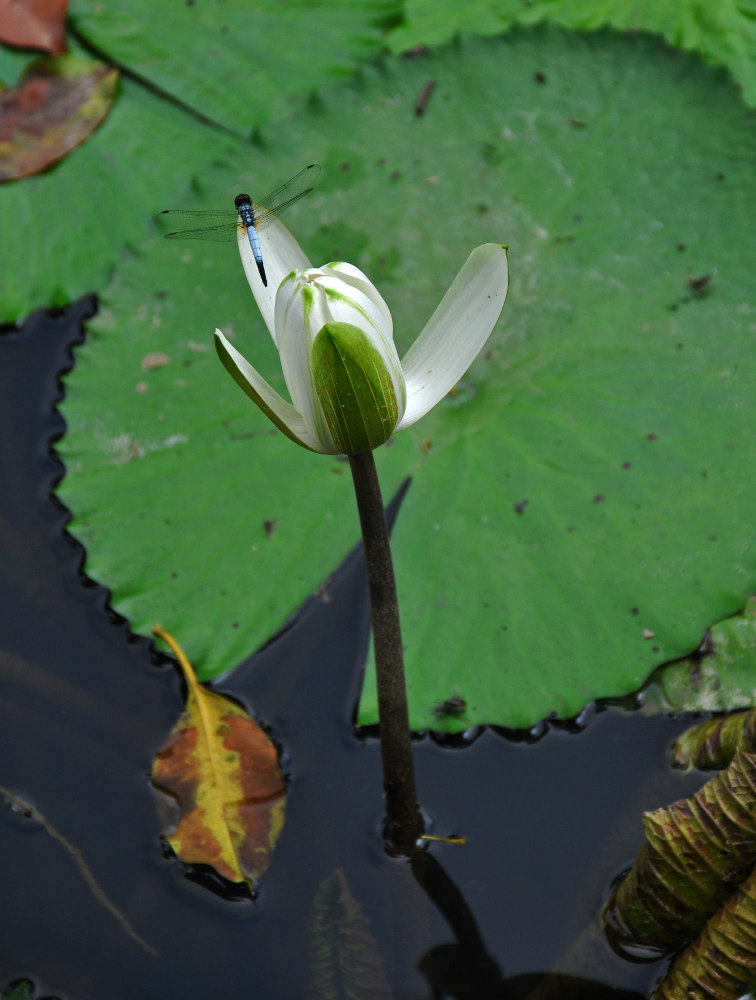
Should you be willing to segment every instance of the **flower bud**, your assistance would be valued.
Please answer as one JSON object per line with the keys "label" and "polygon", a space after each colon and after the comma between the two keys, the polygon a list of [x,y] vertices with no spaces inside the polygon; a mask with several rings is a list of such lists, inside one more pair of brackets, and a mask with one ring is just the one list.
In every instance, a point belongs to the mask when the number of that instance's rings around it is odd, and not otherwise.
{"label": "flower bud", "polygon": [[394,346],[390,313],[376,289],[358,269],[349,264],[331,264],[321,268],[293,272],[280,284],[275,307],[275,332],[284,376],[293,404],[324,451],[352,453],[377,447],[388,439],[403,414],[406,396],[401,364]]}
{"label": "flower bud", "polygon": [[315,339],[311,355],[311,370],[314,389],[336,449],[346,454],[356,454],[377,448],[391,436],[399,420],[399,404],[391,374],[367,333],[355,325],[341,322],[329,322],[322,327]]}

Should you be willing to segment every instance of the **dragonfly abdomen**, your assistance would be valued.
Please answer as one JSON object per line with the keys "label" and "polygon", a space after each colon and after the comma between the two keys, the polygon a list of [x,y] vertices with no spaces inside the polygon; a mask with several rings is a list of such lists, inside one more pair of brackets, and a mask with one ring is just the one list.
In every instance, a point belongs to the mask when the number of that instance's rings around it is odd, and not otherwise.
{"label": "dragonfly abdomen", "polygon": [[241,193],[235,197],[234,203],[239,213],[240,218],[244,226],[263,285],[267,287],[267,280],[263,264],[261,250],[255,224],[255,217],[251,199],[248,194]]}

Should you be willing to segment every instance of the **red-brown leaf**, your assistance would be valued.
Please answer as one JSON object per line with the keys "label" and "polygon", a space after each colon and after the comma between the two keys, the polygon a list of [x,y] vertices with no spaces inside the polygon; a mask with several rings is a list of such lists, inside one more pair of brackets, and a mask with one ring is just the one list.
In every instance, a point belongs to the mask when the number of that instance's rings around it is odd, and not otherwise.
{"label": "red-brown leaf", "polygon": [[0,41],[10,45],[26,48],[39,49],[55,54],[61,54],[66,51],[65,34],[65,24],[67,5],[67,0],[0,0]]}
{"label": "red-brown leaf", "polygon": [[118,71],[104,64],[82,60],[74,57],[45,57],[35,62],[17,86],[0,94],[0,182],[13,180],[39,173],[52,165],[85,140],[105,118],[111,106],[118,78]]}

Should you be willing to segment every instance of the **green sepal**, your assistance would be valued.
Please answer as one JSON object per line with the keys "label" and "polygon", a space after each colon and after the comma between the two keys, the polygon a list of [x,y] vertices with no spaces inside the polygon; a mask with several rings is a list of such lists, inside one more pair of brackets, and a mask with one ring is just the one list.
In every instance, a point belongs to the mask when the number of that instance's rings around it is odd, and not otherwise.
{"label": "green sepal", "polygon": [[362,329],[350,323],[331,322],[324,325],[316,336],[311,352],[311,368],[313,387],[320,403],[335,444],[344,454],[355,454],[377,448],[387,440],[395,429],[399,416],[397,399],[393,381],[383,358]]}

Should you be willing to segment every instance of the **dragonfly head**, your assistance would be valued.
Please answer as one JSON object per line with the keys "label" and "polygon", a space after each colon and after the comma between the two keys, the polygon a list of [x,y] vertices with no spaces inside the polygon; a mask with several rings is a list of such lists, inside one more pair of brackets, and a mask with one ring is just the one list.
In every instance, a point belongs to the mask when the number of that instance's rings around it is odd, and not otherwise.
{"label": "dragonfly head", "polygon": [[245,205],[251,205],[251,199],[249,195],[245,193],[240,193],[235,197],[234,202],[236,208],[238,209]]}

